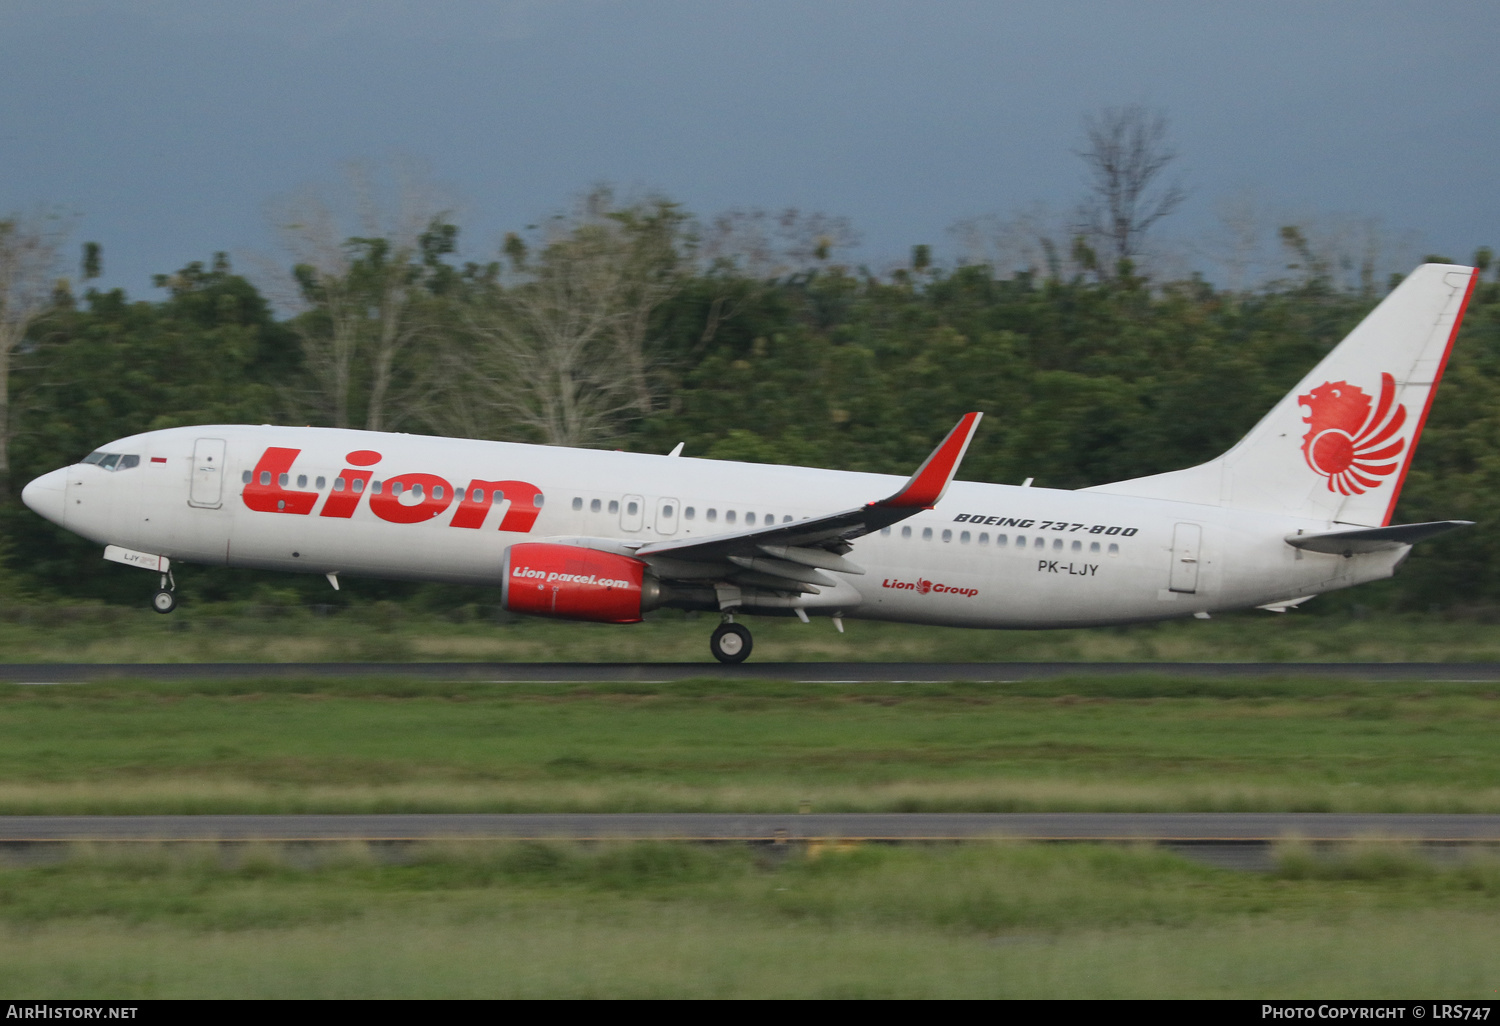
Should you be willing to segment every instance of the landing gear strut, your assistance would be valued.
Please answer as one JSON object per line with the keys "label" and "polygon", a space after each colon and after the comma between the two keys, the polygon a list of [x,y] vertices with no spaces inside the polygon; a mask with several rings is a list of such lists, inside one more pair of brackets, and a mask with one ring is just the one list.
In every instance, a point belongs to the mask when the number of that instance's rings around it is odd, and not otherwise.
{"label": "landing gear strut", "polygon": [[710,638],[710,649],[715,658],[722,663],[731,664],[743,662],[751,652],[753,643],[750,631],[742,625],[734,622],[723,622],[715,629]]}
{"label": "landing gear strut", "polygon": [[169,573],[161,575],[159,588],[152,597],[152,608],[157,612],[163,614],[171,613],[175,609],[177,604],[174,593],[175,582]]}

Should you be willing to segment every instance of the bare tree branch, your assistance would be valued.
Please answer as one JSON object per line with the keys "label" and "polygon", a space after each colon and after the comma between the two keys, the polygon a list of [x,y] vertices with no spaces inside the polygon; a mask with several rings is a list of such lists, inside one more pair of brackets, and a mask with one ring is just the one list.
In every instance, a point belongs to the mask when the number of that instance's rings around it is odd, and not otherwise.
{"label": "bare tree branch", "polygon": [[1141,251],[1143,239],[1151,227],[1177,209],[1188,196],[1181,182],[1163,183],[1160,177],[1177,154],[1167,146],[1167,120],[1164,114],[1136,105],[1105,108],[1099,115],[1085,117],[1086,148],[1076,152],[1088,166],[1091,192],[1080,208],[1078,231],[1102,257],[1100,274],[1111,275],[1123,260],[1134,259]]}
{"label": "bare tree branch", "polygon": [[10,420],[9,381],[12,359],[31,325],[51,307],[57,284],[54,277],[61,247],[68,233],[67,228],[58,217],[41,214],[26,217],[16,214],[0,220],[0,497],[8,493],[10,472],[9,447],[11,432]]}
{"label": "bare tree branch", "polygon": [[382,197],[374,169],[362,163],[348,166],[343,204],[330,203],[321,189],[310,187],[274,205],[273,218],[284,248],[293,259],[298,305],[311,314],[297,320],[316,403],[336,427],[352,426],[362,407],[364,427],[376,431],[392,426],[392,404],[402,355],[426,330],[418,309],[421,241],[424,233],[447,215],[440,193],[419,169],[400,164],[394,171],[394,197]]}

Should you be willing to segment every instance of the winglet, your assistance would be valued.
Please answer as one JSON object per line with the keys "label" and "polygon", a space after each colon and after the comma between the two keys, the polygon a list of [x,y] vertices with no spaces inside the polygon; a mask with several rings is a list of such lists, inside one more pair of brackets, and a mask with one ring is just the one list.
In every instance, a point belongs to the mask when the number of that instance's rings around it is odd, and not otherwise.
{"label": "winglet", "polygon": [[982,417],[982,412],[969,412],[963,417],[899,492],[887,498],[870,504],[874,507],[931,509],[942,498],[954,476]]}

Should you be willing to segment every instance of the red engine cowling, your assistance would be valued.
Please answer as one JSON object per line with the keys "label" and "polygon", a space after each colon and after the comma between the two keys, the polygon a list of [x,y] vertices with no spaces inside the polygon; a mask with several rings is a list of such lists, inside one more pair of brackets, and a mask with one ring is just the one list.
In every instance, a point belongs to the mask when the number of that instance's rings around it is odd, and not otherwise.
{"label": "red engine cowling", "polygon": [[632,623],[641,621],[642,610],[655,607],[656,583],[645,578],[646,564],[634,558],[576,546],[547,543],[521,543],[507,549],[501,601],[506,609],[517,613],[613,623]]}

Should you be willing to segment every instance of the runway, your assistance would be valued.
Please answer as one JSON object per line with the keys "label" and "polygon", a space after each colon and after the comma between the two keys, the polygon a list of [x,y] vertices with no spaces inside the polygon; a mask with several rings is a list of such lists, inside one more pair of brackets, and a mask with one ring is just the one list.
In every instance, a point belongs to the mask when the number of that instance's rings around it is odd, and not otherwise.
{"label": "runway", "polygon": [[869,841],[950,841],[992,838],[1054,842],[1146,842],[1184,844],[1267,844],[1291,837],[1321,843],[1376,837],[1425,844],[1500,844],[1500,815],[1424,814],[1203,813],[624,813],[620,814],[492,814],[0,816],[0,845],[86,841],[133,842],[272,841],[289,842],[485,840],[601,841],[610,839],[708,841],[778,842],[839,839]]}
{"label": "runway", "polygon": [[108,663],[0,664],[0,681],[15,684],[60,684],[123,679],[168,680],[386,676],[435,680],[512,683],[584,683],[615,682],[664,683],[693,679],[754,680],[841,683],[978,681],[1009,682],[1076,676],[1105,677],[1143,674],[1208,678],[1301,677],[1444,682],[1500,682],[1500,663],[1354,663],[1132,662],[882,663],[850,662],[808,663],[751,662],[732,666],[715,663],[487,663],[465,662],[360,663],[311,663]]}

